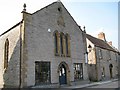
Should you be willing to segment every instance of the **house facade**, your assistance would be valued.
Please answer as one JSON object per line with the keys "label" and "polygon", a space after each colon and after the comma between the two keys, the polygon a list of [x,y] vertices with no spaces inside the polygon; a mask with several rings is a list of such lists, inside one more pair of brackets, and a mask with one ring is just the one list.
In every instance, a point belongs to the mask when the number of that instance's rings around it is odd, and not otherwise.
{"label": "house facade", "polygon": [[98,38],[96,38],[92,36],[87,34],[86,37],[87,44],[88,56],[88,65],[89,63],[88,67],[89,79],[92,81],[109,80],[107,79],[117,78],[118,76],[118,62],[119,52],[114,48],[110,45],[109,44],[111,44],[111,42],[108,44],[108,42],[106,40],[105,35],[102,31],[99,35],[98,33]]}
{"label": "house facade", "polygon": [[0,61],[0,84],[1,86],[12,87],[27,87],[39,85],[53,85],[57,86],[65,84],[70,85],[86,80],[88,80],[87,61],[85,57],[87,49],[86,48],[86,41],[85,34],[77,24],[73,18],[61,2],[55,2],[51,4],[31,14],[31,13],[26,12],[26,5],[24,5],[24,9],[22,13],[23,17],[22,21],[17,24],[4,33],[0,36],[0,56],[2,57]]}

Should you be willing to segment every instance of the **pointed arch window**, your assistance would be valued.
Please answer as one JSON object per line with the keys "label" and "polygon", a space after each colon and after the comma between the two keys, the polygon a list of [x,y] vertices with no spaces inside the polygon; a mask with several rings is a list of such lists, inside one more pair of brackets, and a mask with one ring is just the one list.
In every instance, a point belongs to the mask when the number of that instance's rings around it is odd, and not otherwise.
{"label": "pointed arch window", "polygon": [[65,36],[66,42],[66,53],[68,56],[68,38],[69,37]]}
{"label": "pointed arch window", "polygon": [[59,45],[60,47],[59,42],[59,32],[57,31],[55,31],[54,36],[54,42],[55,46],[54,44],[55,48],[55,55],[57,55],[58,57],[59,53]]}
{"label": "pointed arch window", "polygon": [[70,56],[70,37],[67,33],[65,36],[66,42],[66,56]]}
{"label": "pointed arch window", "polygon": [[4,68],[5,70],[8,66],[8,62],[9,52],[9,41],[10,40],[6,39],[4,49]]}
{"label": "pointed arch window", "polygon": [[63,38],[64,34],[62,32],[60,35],[60,45],[61,53],[61,57],[64,53],[64,49],[63,51],[64,47],[63,44],[64,44],[63,40],[64,42]]}
{"label": "pointed arch window", "polygon": [[55,52],[58,53],[58,46],[57,41],[58,43],[57,37],[57,33],[55,33]]}
{"label": "pointed arch window", "polygon": [[70,57],[70,38],[69,34],[65,34],[62,32],[58,33],[60,32],[56,31],[54,33],[54,37],[55,51],[55,55],[58,56],[63,56],[66,57],[64,56]]}

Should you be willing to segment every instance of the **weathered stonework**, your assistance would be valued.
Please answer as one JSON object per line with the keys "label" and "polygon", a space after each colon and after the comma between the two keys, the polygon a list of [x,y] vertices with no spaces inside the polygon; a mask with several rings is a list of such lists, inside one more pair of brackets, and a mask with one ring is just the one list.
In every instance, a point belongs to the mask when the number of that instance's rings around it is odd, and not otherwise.
{"label": "weathered stonework", "polygon": [[[26,63],[28,67],[27,70],[27,76],[26,80],[27,82],[27,86],[31,86],[35,85],[35,68],[34,70],[35,65],[35,61],[50,61],[51,63],[51,83],[58,83],[59,85],[58,71],[58,67],[61,62],[66,62],[70,71],[69,70],[68,80],[69,78],[68,82],[72,82],[74,81],[74,77],[73,64],[76,63],[83,63],[83,69],[84,79],[88,79],[87,69],[87,65],[84,64],[85,59],[84,55],[85,51],[83,41],[82,31],[81,31],[75,22],[68,13],[61,3],[53,3],[52,5],[43,9],[42,10],[35,13],[28,17],[26,21],[25,37],[27,48],[26,48],[28,55],[28,60],[26,59],[27,62]],[[55,56],[54,53],[54,38],[53,34],[55,30],[59,31],[60,32],[68,33],[70,35],[71,39],[71,57],[65,57]],[[64,18],[61,19],[64,19],[65,26],[61,24],[62,25],[58,25],[58,22],[57,22],[60,15]],[[62,12],[63,13],[59,15],[58,9],[58,5],[61,6]],[[63,24],[63,20],[59,22]],[[48,32],[48,29],[52,30],[50,31],[52,32]],[[29,74],[32,73],[34,74]]]}
{"label": "weathered stonework", "polygon": [[[38,61],[44,61],[42,62],[49,61],[50,63],[51,84],[59,85],[59,69],[61,64],[64,64],[66,68],[67,76],[66,74],[67,80],[67,84],[69,85],[74,84],[75,80],[74,79],[74,69],[73,64],[76,63],[82,63],[83,65],[83,80],[88,80],[87,64],[85,64],[85,55],[86,51],[85,42],[86,44],[85,38],[83,33],[80,29],[77,24],[62,4],[61,2],[55,2],[32,14],[26,13],[28,12],[23,11],[23,19],[21,23],[17,26],[10,30],[0,37],[0,46],[1,44],[0,51],[0,56],[3,57],[0,61],[2,64],[4,61],[4,43],[6,39],[7,38],[8,38],[10,43],[9,58],[9,65],[7,69],[6,73],[4,72],[3,63],[0,69],[0,83],[8,86],[19,87],[25,87],[34,86],[35,84],[35,62]],[[64,57],[55,55],[54,46],[54,35],[53,35],[56,30],[59,32],[68,33],[70,36],[70,57],[68,57],[64,56]],[[59,6],[62,11],[62,12],[58,10]]]}
{"label": "weathered stonework", "polygon": [[[97,46],[99,45],[95,40],[99,41],[100,43],[100,41],[100,40],[94,37],[90,36],[88,36],[86,41],[87,41],[88,58],[88,62],[89,66],[88,67],[89,79],[93,81],[95,81],[106,80],[111,79],[110,66],[111,63],[113,67],[112,68],[112,78],[117,78],[118,76],[118,72],[117,67],[118,69],[118,64],[119,58],[118,60],[119,55],[117,51],[112,48],[112,47],[108,45],[108,46],[105,44],[107,44],[106,41],[102,41],[101,42],[106,43],[103,45],[105,45],[108,47],[103,48],[102,46]],[[111,47],[111,50],[107,48],[110,47]],[[100,54],[100,50],[101,52],[101,57]],[[91,49],[90,47],[91,45]],[[94,70],[94,74],[93,72]]]}
{"label": "weathered stonework", "polygon": [[[0,50],[0,57],[1,55],[0,63],[1,61],[0,68],[0,76],[1,74],[0,79],[0,84],[2,84],[1,86],[5,85],[6,87],[6,85],[9,86],[13,86],[18,87],[19,85],[19,67],[20,51],[20,25],[17,26],[13,29],[2,35],[1,34],[0,41],[0,47],[1,45]],[[8,66],[6,70],[4,68],[4,48],[5,42],[8,37],[9,43],[9,53]]]}

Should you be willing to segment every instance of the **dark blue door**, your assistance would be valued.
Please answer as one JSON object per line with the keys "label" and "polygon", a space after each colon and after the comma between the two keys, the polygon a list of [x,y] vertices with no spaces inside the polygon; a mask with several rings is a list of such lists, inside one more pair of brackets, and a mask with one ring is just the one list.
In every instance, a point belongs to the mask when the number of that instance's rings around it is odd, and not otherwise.
{"label": "dark blue door", "polygon": [[63,64],[60,68],[59,75],[59,79],[60,85],[65,84],[67,84],[66,75],[66,69],[64,65]]}

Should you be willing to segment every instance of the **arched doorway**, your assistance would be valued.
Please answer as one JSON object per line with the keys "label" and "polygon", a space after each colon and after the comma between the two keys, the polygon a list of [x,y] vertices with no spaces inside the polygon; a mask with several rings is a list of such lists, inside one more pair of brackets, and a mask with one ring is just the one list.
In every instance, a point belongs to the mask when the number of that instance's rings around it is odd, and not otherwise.
{"label": "arched doorway", "polygon": [[109,66],[110,74],[110,78],[114,77],[112,75],[112,71],[113,65],[111,63]]}
{"label": "arched doorway", "polygon": [[65,84],[67,84],[67,81],[66,74],[67,76],[66,67],[62,64],[59,71],[59,81],[60,85]]}
{"label": "arched doorway", "polygon": [[59,83],[60,85],[69,84],[69,83],[70,79],[69,81],[70,77],[70,72],[68,66],[65,62],[61,62],[58,67],[58,71],[59,79]]}

